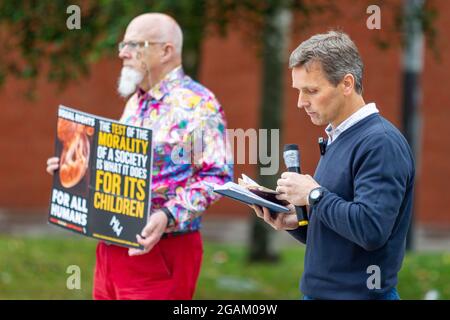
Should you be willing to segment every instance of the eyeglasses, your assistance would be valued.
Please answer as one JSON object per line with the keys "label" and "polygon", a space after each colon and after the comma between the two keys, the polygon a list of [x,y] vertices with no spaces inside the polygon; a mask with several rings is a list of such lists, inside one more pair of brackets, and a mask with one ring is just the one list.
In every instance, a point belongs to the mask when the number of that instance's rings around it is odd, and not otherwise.
{"label": "eyeglasses", "polygon": [[118,44],[118,48],[119,52],[123,50],[126,46],[132,51],[136,50],[139,46],[139,48],[145,47],[144,48],[151,46],[149,45],[158,44],[162,44],[166,42],[160,42],[140,41],[123,41]]}

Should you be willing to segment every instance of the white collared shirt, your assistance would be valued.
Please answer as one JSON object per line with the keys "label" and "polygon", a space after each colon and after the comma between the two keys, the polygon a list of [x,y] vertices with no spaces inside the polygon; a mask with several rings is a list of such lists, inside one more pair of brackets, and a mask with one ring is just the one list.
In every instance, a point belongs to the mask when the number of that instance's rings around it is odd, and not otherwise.
{"label": "white collared shirt", "polygon": [[329,138],[327,144],[328,145],[330,144],[338,138],[338,136],[355,124],[360,121],[374,113],[379,113],[375,103],[368,103],[350,116],[345,120],[335,129],[333,129],[330,123],[326,128],[325,131]]}

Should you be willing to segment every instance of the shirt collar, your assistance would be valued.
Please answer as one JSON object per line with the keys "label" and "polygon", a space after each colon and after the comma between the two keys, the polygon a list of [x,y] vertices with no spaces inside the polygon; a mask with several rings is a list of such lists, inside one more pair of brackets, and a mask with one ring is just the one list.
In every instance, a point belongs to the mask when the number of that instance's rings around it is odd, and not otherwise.
{"label": "shirt collar", "polygon": [[138,98],[140,99],[146,96],[158,100],[160,100],[176,86],[181,82],[185,75],[181,65],[176,67],[169,72],[156,84],[147,92],[139,88],[137,92]]}
{"label": "shirt collar", "polygon": [[369,103],[364,106],[356,111],[340,124],[337,128],[333,129],[332,125],[330,124],[326,127],[325,131],[329,138],[329,142],[331,142],[337,138],[337,136],[350,127],[366,117],[374,113],[378,113],[379,111],[377,108],[375,103]]}

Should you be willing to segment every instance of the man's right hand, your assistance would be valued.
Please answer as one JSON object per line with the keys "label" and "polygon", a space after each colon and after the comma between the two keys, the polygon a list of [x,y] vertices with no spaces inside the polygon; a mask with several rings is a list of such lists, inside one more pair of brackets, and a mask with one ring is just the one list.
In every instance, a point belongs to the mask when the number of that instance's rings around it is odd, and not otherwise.
{"label": "man's right hand", "polygon": [[46,171],[51,175],[53,175],[55,170],[57,170],[59,167],[59,157],[52,157],[47,160],[47,166]]}
{"label": "man's right hand", "polygon": [[293,230],[298,228],[298,221],[294,205],[290,204],[287,206],[291,211],[287,213],[279,213],[272,215],[268,208],[262,207],[262,208],[256,205],[249,205],[255,212],[258,217],[262,219],[276,230]]}

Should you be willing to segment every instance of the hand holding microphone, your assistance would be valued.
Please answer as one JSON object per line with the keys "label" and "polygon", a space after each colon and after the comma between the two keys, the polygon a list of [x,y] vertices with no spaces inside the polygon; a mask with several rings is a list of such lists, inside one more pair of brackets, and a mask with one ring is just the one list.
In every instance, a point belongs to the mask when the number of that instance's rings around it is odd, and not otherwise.
{"label": "hand holding microphone", "polygon": [[310,176],[301,174],[300,161],[300,154],[298,146],[294,144],[285,145],[283,156],[288,172],[284,172],[281,177],[277,182],[277,186],[276,190],[282,194],[277,196],[277,199],[282,200],[286,200],[296,206],[296,212],[299,223],[299,226],[306,226],[308,223],[308,219],[306,207],[310,190],[321,186]]}

